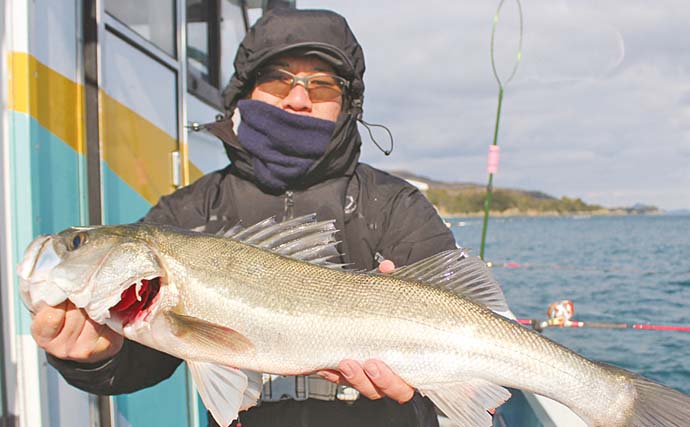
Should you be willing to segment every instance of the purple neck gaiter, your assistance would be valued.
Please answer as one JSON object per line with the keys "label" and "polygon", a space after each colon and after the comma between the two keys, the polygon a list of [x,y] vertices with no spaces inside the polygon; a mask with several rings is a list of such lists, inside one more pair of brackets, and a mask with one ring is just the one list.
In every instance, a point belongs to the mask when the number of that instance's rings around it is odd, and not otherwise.
{"label": "purple neck gaiter", "polygon": [[335,127],[335,122],[291,113],[261,101],[251,100],[241,100],[237,104],[241,114],[241,121],[237,134],[240,144],[252,155],[254,173],[259,184],[272,192],[283,192],[305,174],[315,161],[325,153]]}

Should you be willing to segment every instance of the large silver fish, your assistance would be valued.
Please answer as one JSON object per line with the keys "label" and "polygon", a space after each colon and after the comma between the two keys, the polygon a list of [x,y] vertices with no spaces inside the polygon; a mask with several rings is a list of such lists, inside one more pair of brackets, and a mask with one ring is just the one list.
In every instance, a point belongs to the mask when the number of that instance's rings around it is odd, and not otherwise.
{"label": "large silver fish", "polygon": [[510,395],[504,386],[527,390],[566,404],[590,426],[680,427],[690,425],[690,397],[622,369],[591,361],[491,311],[508,311],[503,295],[483,262],[461,250],[448,251],[403,268],[390,275],[350,272],[327,263],[335,250],[333,222],[315,222],[313,215],[278,224],[268,220],[242,231],[237,230],[218,236],[144,224],[70,228],[56,235],[42,236],[31,242],[18,269],[23,300],[32,312],[41,304],[57,305],[68,298],[98,323],[104,323],[130,339],[186,360],[203,400],[221,426],[235,419],[239,410],[254,405],[260,393],[259,372],[292,375],[335,368],[341,359],[382,359],[407,382],[429,397],[444,413],[461,426],[490,426],[491,420],[485,409],[501,405]]}

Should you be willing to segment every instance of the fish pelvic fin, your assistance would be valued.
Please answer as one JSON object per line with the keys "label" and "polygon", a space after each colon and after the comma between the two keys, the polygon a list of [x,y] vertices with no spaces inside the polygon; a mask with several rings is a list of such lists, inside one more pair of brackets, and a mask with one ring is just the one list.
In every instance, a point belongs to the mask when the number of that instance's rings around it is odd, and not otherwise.
{"label": "fish pelvic fin", "polygon": [[238,416],[239,411],[247,409],[255,405],[260,395],[261,387],[261,374],[206,362],[187,361],[194,382],[205,406],[220,426],[229,426]]}
{"label": "fish pelvic fin", "polygon": [[635,397],[630,417],[620,426],[643,427],[663,426],[668,427],[686,427],[690,425],[690,396],[684,394],[671,388],[656,383],[638,375],[634,375],[631,380],[635,390]]}
{"label": "fish pelvic fin", "polygon": [[207,350],[214,353],[253,353],[255,350],[253,343],[245,336],[230,328],[212,323],[193,317],[180,314],[173,311],[166,313],[166,318],[171,328],[172,333],[179,338],[190,342],[190,343],[203,351]]}
{"label": "fish pelvic fin", "polygon": [[511,394],[507,389],[488,381],[476,378],[472,378],[456,383],[437,384],[419,388],[420,392],[427,397],[449,418],[459,426],[468,427],[491,427],[492,419],[487,410],[498,407],[510,398]]}
{"label": "fish pelvic fin", "polygon": [[500,286],[493,276],[485,262],[478,257],[469,255],[466,249],[459,248],[445,251],[410,265],[397,269],[388,275],[404,279],[422,281],[431,286],[449,291],[482,305],[502,315],[510,312],[506,299]]}

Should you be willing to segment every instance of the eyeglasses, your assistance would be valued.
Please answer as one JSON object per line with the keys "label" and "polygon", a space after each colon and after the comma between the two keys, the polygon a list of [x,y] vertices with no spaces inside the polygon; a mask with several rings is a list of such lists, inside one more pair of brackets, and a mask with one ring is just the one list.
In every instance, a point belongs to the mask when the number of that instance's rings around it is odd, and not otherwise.
{"label": "eyeglasses", "polygon": [[348,81],[338,76],[323,73],[306,76],[298,76],[283,69],[274,68],[258,71],[255,86],[262,91],[284,99],[297,84],[301,84],[307,91],[312,102],[323,102],[335,100],[342,96],[344,91],[349,85]]}

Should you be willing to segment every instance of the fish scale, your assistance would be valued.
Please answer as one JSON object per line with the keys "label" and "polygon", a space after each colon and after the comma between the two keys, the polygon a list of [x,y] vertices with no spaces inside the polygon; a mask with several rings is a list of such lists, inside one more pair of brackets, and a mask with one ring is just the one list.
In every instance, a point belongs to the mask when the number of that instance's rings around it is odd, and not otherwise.
{"label": "fish scale", "polygon": [[[452,419],[461,425],[484,426],[492,422],[485,410],[499,405],[510,396],[503,386],[518,388],[547,396],[570,407],[591,426],[681,427],[690,419],[690,397],[624,370],[591,361],[491,310],[506,311],[502,292],[483,262],[462,250],[448,251],[386,275],[348,271],[322,260],[332,255],[335,243],[333,222],[315,222],[313,217],[302,217],[281,225],[269,220],[236,234],[254,243],[250,244],[231,238],[144,224],[69,229],[53,236],[39,238],[30,245],[18,269],[23,300],[30,310],[41,302],[69,298],[94,318],[133,340],[186,360],[203,399],[220,424],[229,424],[247,404],[257,400],[260,384],[254,373],[300,374],[326,368],[335,369],[341,359],[381,359],[405,380],[425,394]],[[127,289],[144,286],[153,277],[160,277],[160,289],[143,311],[126,325],[114,309]],[[319,265],[285,256],[280,253],[301,254]]]}

